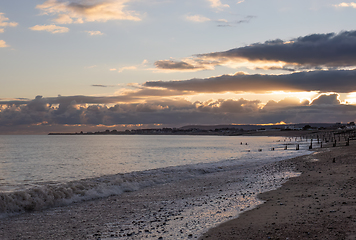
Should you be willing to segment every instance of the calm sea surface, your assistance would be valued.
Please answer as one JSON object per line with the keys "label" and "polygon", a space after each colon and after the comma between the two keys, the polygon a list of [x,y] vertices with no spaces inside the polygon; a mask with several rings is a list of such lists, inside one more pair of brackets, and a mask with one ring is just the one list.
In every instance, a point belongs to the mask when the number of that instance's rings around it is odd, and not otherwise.
{"label": "calm sea surface", "polygon": [[[108,175],[175,166],[204,163],[214,163],[226,160],[234,160],[242,163],[246,161],[262,161],[272,158],[279,159],[292,157],[302,153],[303,151],[296,152],[291,145],[290,150],[284,151],[285,139],[280,137],[252,137],[200,136],[148,136],[136,135],[130,136],[116,135],[104,136],[100,135],[94,136],[35,136],[31,135],[19,136],[6,136],[0,136],[0,191],[11,191],[24,189],[48,183],[63,183],[71,181]],[[273,146],[276,151],[269,151]]]}

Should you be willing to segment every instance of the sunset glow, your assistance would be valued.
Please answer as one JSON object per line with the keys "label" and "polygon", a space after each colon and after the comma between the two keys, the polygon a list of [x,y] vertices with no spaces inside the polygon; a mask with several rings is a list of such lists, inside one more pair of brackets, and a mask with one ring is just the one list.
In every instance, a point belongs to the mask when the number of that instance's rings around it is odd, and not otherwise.
{"label": "sunset glow", "polygon": [[260,124],[314,122],[333,122],[338,115],[340,122],[356,121],[356,32],[352,21],[355,17],[355,4],[351,2],[333,1],[311,1],[286,2],[274,1],[264,2],[217,0],[187,1],[153,1],[109,0],[86,1],[82,0],[43,0],[35,3],[22,0],[16,3],[9,2],[0,3],[0,48],[1,56],[0,133],[10,133],[19,129],[47,132],[50,128],[60,131],[105,128],[113,129],[173,127],[195,124]]}

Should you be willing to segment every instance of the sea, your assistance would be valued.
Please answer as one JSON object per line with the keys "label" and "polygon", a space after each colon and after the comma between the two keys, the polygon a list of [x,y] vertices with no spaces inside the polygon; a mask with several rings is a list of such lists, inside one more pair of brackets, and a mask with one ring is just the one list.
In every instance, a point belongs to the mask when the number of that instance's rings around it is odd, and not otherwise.
{"label": "sea", "polygon": [[[200,204],[187,204],[188,200],[196,203],[197,199],[186,198],[184,206],[180,198],[170,207],[179,211],[179,215],[186,217],[173,219],[159,235],[164,239],[176,239],[197,238],[211,227],[238,216],[240,212],[250,209],[262,203],[257,197],[258,193],[275,189],[288,179],[299,175],[290,168],[277,167],[279,161],[311,153],[308,149],[308,142],[302,139],[296,138],[253,136],[228,136],[144,135],[0,135],[0,218],[6,218],[27,213],[61,208],[61,207],[113,196],[119,197],[129,193],[141,191],[148,188],[156,189],[164,189],[167,185],[189,180],[194,183],[210,181],[218,176],[225,176],[228,184],[217,189],[210,189],[198,199],[206,199]],[[156,239],[157,233],[140,230],[137,224],[130,224],[138,220],[133,217],[126,218],[125,223],[105,223],[111,227],[109,240],[115,237],[122,239]],[[225,206],[220,202],[215,204],[212,200],[206,205],[206,200],[223,195]],[[140,221],[153,222],[149,215],[140,219]],[[102,233],[101,239],[105,239],[106,234]],[[127,226],[123,232],[121,225]],[[299,151],[295,150],[299,143]]]}

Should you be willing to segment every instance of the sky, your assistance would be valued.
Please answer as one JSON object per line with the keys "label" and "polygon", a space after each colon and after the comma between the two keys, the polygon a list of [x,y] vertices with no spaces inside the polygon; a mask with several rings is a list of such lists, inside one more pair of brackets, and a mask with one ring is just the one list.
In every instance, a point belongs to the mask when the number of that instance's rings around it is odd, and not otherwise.
{"label": "sky", "polygon": [[179,0],[23,0],[9,1],[1,0],[0,5],[0,134],[43,134],[51,132],[97,131],[101,130],[176,127],[188,125],[241,124],[284,124],[321,122],[325,123],[346,122],[356,121],[356,3],[333,0]]}

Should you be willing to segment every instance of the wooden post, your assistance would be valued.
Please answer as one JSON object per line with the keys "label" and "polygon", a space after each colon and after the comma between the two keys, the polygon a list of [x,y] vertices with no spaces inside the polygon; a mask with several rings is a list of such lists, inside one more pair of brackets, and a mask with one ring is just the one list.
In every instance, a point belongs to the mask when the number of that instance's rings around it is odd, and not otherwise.
{"label": "wooden post", "polygon": [[312,149],[312,140],[311,138],[311,142],[309,148],[310,149]]}

